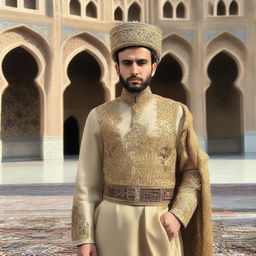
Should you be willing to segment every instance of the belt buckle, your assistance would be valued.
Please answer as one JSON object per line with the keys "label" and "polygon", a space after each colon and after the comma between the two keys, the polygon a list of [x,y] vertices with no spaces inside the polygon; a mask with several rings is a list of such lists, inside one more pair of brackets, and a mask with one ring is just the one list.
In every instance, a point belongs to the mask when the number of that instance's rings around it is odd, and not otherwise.
{"label": "belt buckle", "polygon": [[135,202],[139,202],[140,200],[140,188],[138,187],[128,187],[126,193],[126,198],[130,201]]}

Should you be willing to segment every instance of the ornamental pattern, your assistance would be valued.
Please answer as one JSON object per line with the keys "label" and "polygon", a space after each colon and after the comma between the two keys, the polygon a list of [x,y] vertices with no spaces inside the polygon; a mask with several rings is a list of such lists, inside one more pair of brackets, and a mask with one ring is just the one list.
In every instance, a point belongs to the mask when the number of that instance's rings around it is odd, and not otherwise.
{"label": "ornamental pattern", "polygon": [[2,104],[2,138],[13,137],[32,137],[39,136],[40,126],[40,110],[39,95],[38,90],[33,83],[28,84],[24,84],[20,83],[17,85],[9,85],[3,95]]}

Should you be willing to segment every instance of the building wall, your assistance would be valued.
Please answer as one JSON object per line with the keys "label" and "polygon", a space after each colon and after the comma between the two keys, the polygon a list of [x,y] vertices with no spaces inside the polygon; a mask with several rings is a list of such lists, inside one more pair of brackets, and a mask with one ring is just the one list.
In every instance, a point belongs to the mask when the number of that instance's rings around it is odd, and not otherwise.
{"label": "building wall", "polygon": [[[115,98],[121,92],[116,86],[118,81],[111,58],[108,33],[113,26],[119,22],[134,19],[154,24],[163,30],[163,64],[160,64],[152,85],[153,92],[186,102],[194,117],[194,125],[202,146],[210,153],[245,153],[256,152],[256,123],[255,60],[255,38],[256,0],[250,0],[135,0],[34,0],[23,0],[11,1],[1,0],[0,5],[0,68],[1,130],[0,157],[4,159],[17,158],[63,158],[64,139],[64,123],[71,116],[78,127],[78,136],[80,141],[85,120],[90,109],[99,104]],[[19,47],[23,48],[34,60],[37,70],[32,86],[38,96],[29,96],[29,92],[23,99],[16,98],[14,103],[6,106],[11,85],[3,68],[3,63],[11,64],[12,60],[7,58],[9,53]],[[7,133],[12,129],[8,125],[8,110],[12,113],[12,121],[17,124],[19,120],[14,106],[21,106],[22,111],[34,113],[36,101],[39,106],[38,129],[31,121],[30,123],[37,132],[33,136],[18,129],[15,136]],[[29,87],[27,80],[23,77],[18,83],[25,86],[27,91]],[[72,136],[72,132],[66,132],[65,136]],[[26,107],[22,107],[24,101],[28,102]],[[25,116],[22,123],[26,126]]]}

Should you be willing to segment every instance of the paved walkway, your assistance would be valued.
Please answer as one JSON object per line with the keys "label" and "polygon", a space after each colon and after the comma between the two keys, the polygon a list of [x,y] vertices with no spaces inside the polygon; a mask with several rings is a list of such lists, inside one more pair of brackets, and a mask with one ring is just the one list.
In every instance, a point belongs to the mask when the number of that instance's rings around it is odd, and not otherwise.
{"label": "paved walkway", "polygon": [[[30,162],[8,162],[0,163],[0,184],[22,184],[55,183],[73,183],[75,180],[77,165],[77,159],[70,159],[65,161],[59,160],[38,161]],[[256,183],[256,154],[255,154],[244,157],[238,156],[212,157],[209,161],[210,174],[211,184],[239,184]]]}

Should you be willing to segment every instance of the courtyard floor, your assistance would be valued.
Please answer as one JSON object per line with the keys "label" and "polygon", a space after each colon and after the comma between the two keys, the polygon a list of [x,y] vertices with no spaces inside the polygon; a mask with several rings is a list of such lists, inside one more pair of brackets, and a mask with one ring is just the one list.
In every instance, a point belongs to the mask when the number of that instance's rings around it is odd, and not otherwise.
{"label": "courtyard floor", "polygon": [[[70,218],[74,183],[77,163],[77,159],[67,159],[63,161],[53,160],[49,161],[19,162],[5,162],[0,164],[0,255],[11,256],[17,255],[32,256],[63,255],[75,255],[70,242]],[[256,154],[244,157],[238,156],[212,157],[209,162],[213,201],[214,256],[233,256],[256,255]]]}

